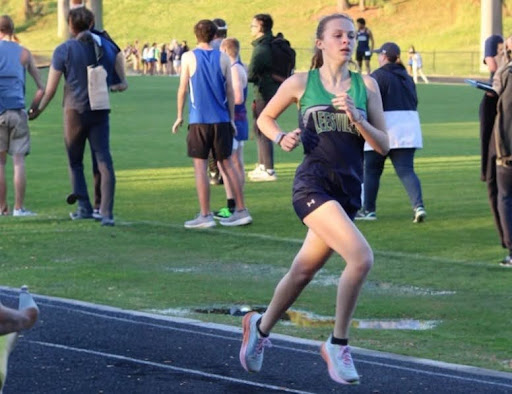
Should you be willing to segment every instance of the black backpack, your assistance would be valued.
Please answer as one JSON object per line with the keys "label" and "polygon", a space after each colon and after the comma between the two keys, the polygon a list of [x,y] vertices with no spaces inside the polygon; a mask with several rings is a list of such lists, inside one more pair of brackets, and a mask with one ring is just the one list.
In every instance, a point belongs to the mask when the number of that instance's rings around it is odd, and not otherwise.
{"label": "black backpack", "polygon": [[287,78],[292,75],[295,67],[296,54],[295,50],[291,46],[289,41],[285,39],[282,33],[278,33],[270,43],[272,55],[272,66],[271,73],[272,79],[280,84]]}

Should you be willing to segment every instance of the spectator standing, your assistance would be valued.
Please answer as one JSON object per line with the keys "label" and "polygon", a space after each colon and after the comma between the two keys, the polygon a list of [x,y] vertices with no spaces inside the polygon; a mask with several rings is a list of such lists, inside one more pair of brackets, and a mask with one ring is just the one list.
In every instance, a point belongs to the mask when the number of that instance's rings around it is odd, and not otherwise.
{"label": "spectator standing", "polygon": [[248,178],[252,181],[274,181],[278,179],[274,168],[274,158],[273,143],[258,127],[257,120],[267,104],[278,90],[280,83],[272,78],[272,56],[271,43],[274,38],[272,31],[273,25],[273,18],[268,14],[258,14],[253,17],[250,25],[251,31],[251,36],[255,39],[252,43],[253,49],[248,72],[248,81],[253,83],[254,91],[253,95],[254,99],[252,104],[254,123],[254,130],[257,141],[258,161],[256,168],[252,171],[248,172]]}
{"label": "spectator standing", "polygon": [[424,83],[429,83],[428,79],[424,73],[422,67],[422,58],[420,53],[416,51],[414,46],[410,46],[408,53],[409,52],[411,68],[414,82],[416,85],[418,82],[418,74],[420,75]]}
{"label": "spectator standing", "polygon": [[174,39],[170,41],[169,48],[169,59],[170,75],[176,75],[176,71],[174,63],[175,63],[176,53],[177,41]]}
{"label": "spectator standing", "polygon": [[187,52],[188,50],[189,52],[189,47],[186,40],[183,40],[181,43],[181,45],[183,53]]}
{"label": "spectator standing", "polygon": [[177,42],[176,41],[176,45],[174,47],[174,62],[173,62],[175,70],[177,75],[181,75],[181,68],[182,56],[184,52],[184,49],[182,45]]}
{"label": "spectator standing", "polygon": [[224,40],[227,36],[227,32],[228,28],[227,24],[225,20],[220,18],[216,18],[212,20],[215,25],[216,25],[217,29],[215,36],[211,43],[210,43],[213,49],[217,49],[220,50],[220,48],[223,38]]}
{"label": "spectator standing", "polygon": [[145,43],[142,49],[142,59],[143,75],[147,75],[149,71],[150,65],[150,61],[149,63],[150,57],[150,53],[151,49],[148,43]]}
{"label": "spectator standing", "polygon": [[415,84],[400,60],[400,47],[394,43],[388,42],[375,52],[379,54],[378,60],[380,67],[370,75],[378,82],[386,123],[386,130],[389,140],[389,152],[384,156],[373,149],[370,144],[365,143],[364,164],[364,208],[355,218],[363,220],[376,220],[376,203],[380,182],[386,158],[390,158],[397,174],[407,192],[413,211],[413,223],[420,223],[426,218],[426,212],[424,206],[420,181],[414,170],[414,157],[416,149],[422,148],[422,136],[419,116],[417,110],[418,101]]}
{"label": "spectator standing", "polygon": [[[231,74],[234,92],[235,112],[234,116],[237,133],[233,141],[232,157],[233,165],[243,192],[245,181],[243,151],[244,143],[248,138],[248,123],[246,105],[245,105],[248,89],[247,72],[245,67],[241,62],[239,57],[240,49],[239,41],[235,38],[225,38],[221,44],[221,51],[225,52],[229,57],[231,62]],[[224,186],[226,191],[227,205],[214,214],[215,218],[220,219],[229,217],[234,213],[235,207],[235,200],[232,188],[228,181],[224,181]]]}
{"label": "spectator standing", "polygon": [[493,133],[496,150],[496,177],[497,199],[497,209],[500,222],[500,226],[498,230],[501,236],[502,245],[508,250],[508,255],[500,262],[501,266],[508,267],[512,267],[512,61],[511,57],[512,47],[512,36],[509,36],[505,42],[505,46],[500,63],[504,63],[496,71],[493,77],[493,88],[498,96],[497,105],[497,113],[494,124]]}
{"label": "spectator standing", "polygon": [[[210,44],[213,47],[211,48],[220,50],[221,43],[223,39],[227,37],[227,25],[224,19],[219,18],[215,18],[213,21],[217,28],[214,38]],[[213,185],[222,184],[223,182],[219,168],[211,153],[210,154],[208,160],[210,183]]]}
{"label": "spectator standing", "polygon": [[[496,171],[496,144],[493,131],[497,110],[498,95],[486,92],[484,94],[479,107],[480,130],[481,150],[481,180],[486,182],[489,202],[500,240],[503,247],[507,247],[498,205],[498,189]],[[490,75],[491,84],[495,73],[505,62],[503,48],[504,46],[504,41],[502,37],[498,35],[492,35],[486,39],[484,47],[484,57],[483,62],[487,65]]]}
{"label": "spectator standing", "polygon": [[[69,11],[68,21],[72,37],[55,49],[50,68],[46,90],[39,106],[31,115],[31,119],[35,118],[43,111],[54,96],[62,75],[64,75],[66,85],[64,91],[64,133],[69,162],[71,182],[74,196],[78,198],[78,210],[70,214],[71,220],[88,219],[92,218],[93,208],[90,202],[83,170],[83,155],[86,141],[88,140],[97,162],[101,180],[101,202],[100,206],[101,224],[107,226],[114,226],[113,210],[115,185],[115,177],[109,142],[110,127],[109,116],[108,92],[89,91],[88,65],[101,65],[106,76],[106,82],[112,91],[121,91],[127,88],[126,79],[122,67],[118,67],[118,50],[112,42],[104,37],[93,34],[90,30],[95,18],[92,12],[83,7]],[[93,100],[99,96],[103,99],[101,104],[94,108]],[[115,85],[111,84],[116,72],[121,83]]]}
{"label": "spectator standing", "polygon": [[134,43],[131,48],[132,48],[131,56],[133,71],[138,74],[140,71],[140,48],[139,41],[135,39]]}
{"label": "spectator standing", "polygon": [[234,97],[231,79],[231,66],[228,56],[218,50],[212,49],[210,43],[214,36],[216,29],[215,24],[209,20],[201,20],[195,25],[194,30],[198,43],[197,47],[192,51],[186,52],[183,56],[182,71],[177,96],[177,118],[172,129],[173,134],[177,132],[183,123],[183,111],[187,89],[190,88],[189,101],[189,132],[187,137],[188,155],[193,158],[197,191],[200,208],[200,212],[196,218],[185,222],[185,228],[203,228],[214,227],[216,223],[210,210],[210,187],[207,173],[208,155],[211,150],[214,157],[221,165],[235,195],[236,211],[228,218],[221,220],[220,224],[226,226],[237,226],[251,223],[252,219],[244,204],[243,193],[231,161],[234,126]]}
{"label": "spectator standing", "polygon": [[27,70],[33,79],[37,88],[32,106],[36,106],[43,94],[43,85],[33,57],[30,51],[20,45],[14,38],[14,21],[7,15],[2,15],[0,19],[0,216],[9,214],[7,199],[7,189],[5,169],[8,154],[13,158],[13,168],[15,196],[13,216],[32,216],[36,214],[24,208],[26,185],[25,157],[30,153],[30,137],[27,114],[25,110],[25,71]]}
{"label": "spectator standing", "polygon": [[371,74],[371,68],[370,63],[372,52],[374,48],[374,40],[373,35],[370,29],[366,27],[366,22],[364,18],[358,18],[356,22],[357,22],[357,38],[356,59],[359,69],[363,72],[363,59],[365,65],[367,74]]}
{"label": "spectator standing", "polygon": [[159,64],[159,52],[156,41],[151,46],[149,52],[149,75],[153,75],[158,72],[157,68],[157,64]]}
{"label": "spectator standing", "polygon": [[168,61],[169,53],[168,48],[166,44],[161,45],[160,54],[160,64],[161,74],[164,75],[169,75]]}

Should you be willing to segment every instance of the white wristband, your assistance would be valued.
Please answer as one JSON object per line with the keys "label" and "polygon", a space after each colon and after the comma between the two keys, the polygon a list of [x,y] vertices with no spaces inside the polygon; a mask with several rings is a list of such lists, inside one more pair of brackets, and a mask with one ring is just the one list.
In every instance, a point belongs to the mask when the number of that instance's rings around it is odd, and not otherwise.
{"label": "white wristband", "polygon": [[353,120],[353,122],[351,123],[357,124],[361,123],[364,119],[364,117],[361,112],[358,111],[358,115],[359,115],[357,119]]}
{"label": "white wristband", "polygon": [[277,145],[280,145],[280,143],[285,136],[285,133],[281,132],[280,131],[276,137],[273,142]]}

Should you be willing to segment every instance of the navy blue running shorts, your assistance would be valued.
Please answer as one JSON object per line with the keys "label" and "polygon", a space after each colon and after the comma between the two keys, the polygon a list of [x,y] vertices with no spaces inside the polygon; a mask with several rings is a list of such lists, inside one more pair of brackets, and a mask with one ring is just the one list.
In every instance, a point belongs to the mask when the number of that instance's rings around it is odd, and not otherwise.
{"label": "navy blue running shorts", "polygon": [[338,202],[349,216],[351,220],[354,220],[356,214],[360,207],[360,200],[361,186],[359,182],[350,181],[347,179],[341,179],[339,175],[322,165],[315,164],[305,165],[303,163],[297,169],[293,187],[293,204],[295,211],[299,218],[303,221],[305,217],[326,202],[333,200]]}
{"label": "navy blue running shorts", "polygon": [[294,199],[293,204],[294,209],[299,218],[303,221],[305,217],[312,213],[316,209],[325,203],[332,200],[339,202],[342,207],[353,222],[358,209],[348,206],[347,201],[343,198],[339,199],[334,197],[327,194],[315,193],[311,193],[306,197]]}

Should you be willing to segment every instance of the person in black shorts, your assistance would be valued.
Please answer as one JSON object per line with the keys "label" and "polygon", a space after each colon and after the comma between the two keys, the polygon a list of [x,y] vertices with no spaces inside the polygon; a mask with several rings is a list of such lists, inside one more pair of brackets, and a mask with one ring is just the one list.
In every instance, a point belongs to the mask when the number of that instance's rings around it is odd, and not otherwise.
{"label": "person in black shorts", "polygon": [[[266,137],[288,152],[299,146],[299,135],[304,147],[304,159],[297,169],[293,186],[293,206],[298,216],[308,228],[305,240],[290,269],[277,286],[271,301],[263,315],[252,311],[243,318],[243,338],[240,353],[241,364],[248,372],[257,372],[262,368],[264,347],[269,345],[269,333],[284,313],[293,303],[334,252],[340,255],[346,263],[341,275],[338,286],[334,328],[331,337],[322,345],[321,354],[327,364],[330,377],[340,384],[358,384],[359,376],[354,366],[348,341],[349,328],[360,290],[373,264],[373,253],[370,246],[352,221],[361,204],[360,197],[363,172],[363,145],[366,140],[379,154],[386,155],[389,149],[382,103],[378,83],[369,76],[350,71],[349,67],[357,33],[352,19],[347,14],[333,14],[323,18],[317,27],[315,51],[311,71],[304,73],[296,73],[284,82],[260,115],[258,125]],[[291,104],[299,107],[299,128],[287,133],[283,132],[276,120]]]}
{"label": "person in black shorts", "polygon": [[168,56],[169,52],[166,44],[161,45],[160,54],[160,66],[161,74],[164,75],[169,75],[168,62]]}
{"label": "person in black shorts", "polygon": [[364,59],[364,61],[367,73],[369,74],[371,73],[371,69],[370,65],[371,55],[374,48],[374,40],[373,35],[370,29],[366,27],[366,22],[364,18],[357,18],[357,39],[356,60],[359,68],[362,73],[362,63]]}
{"label": "person in black shorts", "polygon": [[[213,39],[210,44],[213,47],[211,48],[220,50],[220,46],[222,41],[227,37],[227,24],[225,20],[221,18],[216,18],[211,21],[217,26],[217,31]],[[216,162],[210,153],[208,160],[210,183],[212,185],[218,185],[224,183],[220,172]]]}
{"label": "person in black shorts", "polygon": [[216,225],[210,207],[210,187],[207,172],[209,150],[220,165],[233,190],[236,208],[234,213],[228,218],[220,220],[220,224],[226,226],[237,226],[250,224],[252,219],[244,204],[242,189],[231,160],[233,137],[233,133],[237,131],[234,122],[234,95],[231,77],[231,63],[228,56],[210,45],[217,28],[211,20],[201,20],[195,25],[194,30],[198,43],[196,48],[183,54],[180,82],[177,94],[177,117],[171,132],[176,133],[183,122],[183,112],[187,90],[191,90],[189,97],[189,132],[187,137],[188,155],[193,158],[200,211],[196,218],[185,222],[185,228],[208,228]]}

